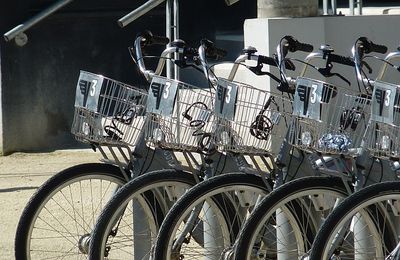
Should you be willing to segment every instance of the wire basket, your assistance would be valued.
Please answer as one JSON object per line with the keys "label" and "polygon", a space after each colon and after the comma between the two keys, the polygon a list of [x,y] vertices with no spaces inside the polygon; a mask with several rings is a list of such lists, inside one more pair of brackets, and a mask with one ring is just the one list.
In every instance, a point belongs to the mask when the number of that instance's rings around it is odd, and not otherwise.
{"label": "wire basket", "polygon": [[366,147],[370,152],[371,155],[378,158],[396,160],[400,159],[400,86],[393,84],[380,81],[375,81],[374,86],[374,90],[371,102],[371,117],[370,124],[364,136]]}
{"label": "wire basket", "polygon": [[94,143],[102,145],[124,145],[134,146],[141,132],[145,122],[145,108],[147,100],[147,92],[103,76],[81,70],[77,86],[75,102],[74,118],[71,131],[75,136],[77,140],[88,143]]}
{"label": "wire basket", "polygon": [[218,83],[215,105],[215,114],[217,118],[216,122],[217,128],[216,143],[220,151],[225,151],[244,154],[273,154],[278,149],[273,149],[273,142],[280,145],[286,132],[286,128],[288,115],[292,113],[292,101],[288,98],[275,94],[271,92],[258,89],[243,83],[229,81],[225,79],[219,78]]}
{"label": "wire basket", "polygon": [[165,149],[171,149],[179,151],[190,151],[208,153],[214,149],[211,146],[213,138],[213,116],[212,112],[214,91],[209,89],[200,89],[194,86],[178,81],[159,76],[155,76],[152,81],[150,86],[147,106],[148,118],[148,123],[146,129],[146,138],[148,145],[155,147],[161,147]]}
{"label": "wire basket", "polygon": [[300,77],[296,81],[296,90],[293,103],[294,105],[293,118],[290,129],[288,141],[294,146],[302,150],[309,152],[318,152],[324,154],[337,154],[353,156],[358,155],[361,151],[363,136],[367,126],[370,115],[370,96],[358,93],[345,88],[338,87],[321,81]]}

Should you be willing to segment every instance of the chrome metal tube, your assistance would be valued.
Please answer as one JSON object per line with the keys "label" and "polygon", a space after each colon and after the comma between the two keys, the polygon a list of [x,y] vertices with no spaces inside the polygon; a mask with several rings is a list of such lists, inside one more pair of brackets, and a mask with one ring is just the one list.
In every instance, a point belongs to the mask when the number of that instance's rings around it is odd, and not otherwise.
{"label": "chrome metal tube", "polygon": [[257,61],[259,56],[255,54],[247,55],[249,54],[242,54],[236,59],[229,75],[227,80],[232,81],[233,81],[234,78],[237,72],[239,65],[243,62],[247,60],[250,60]]}
{"label": "chrome metal tube", "polygon": [[[390,62],[394,59],[400,59],[400,51],[396,51],[398,52],[392,52],[388,54],[385,58],[385,61]],[[377,80],[382,80],[382,77],[383,79],[385,73],[388,66],[388,64],[387,63],[383,63],[383,65],[377,77]]]}
{"label": "chrome metal tube", "polygon": [[204,75],[205,75],[207,79],[208,77],[208,66],[207,64],[205,51],[204,46],[200,46],[198,50],[199,56],[201,63]]}
{"label": "chrome metal tube", "polygon": [[328,15],[328,0],[323,0],[323,15]]}
{"label": "chrome metal tube", "polygon": [[351,51],[354,58],[356,73],[357,77],[360,82],[363,82],[362,67],[362,63],[361,65],[362,59],[362,57],[360,57],[360,54],[357,48],[356,44],[352,47]]}
{"label": "chrome metal tube", "polygon": [[[310,53],[304,60],[304,62],[308,63],[312,60],[318,58],[322,59],[323,57],[323,53],[321,52],[313,52],[315,53]],[[302,70],[299,76],[302,77],[304,76],[307,70],[307,69],[309,66],[305,64],[305,65]]]}
{"label": "chrome metal tube", "polygon": [[146,69],[146,68],[143,57],[141,46],[141,42],[143,39],[142,37],[138,37],[135,41],[135,47],[136,61],[138,65],[140,70],[145,77],[148,81],[151,81],[154,75],[160,75],[164,67],[166,60],[166,59],[170,54],[178,51],[179,49],[175,47],[168,47],[163,51],[161,55],[156,69],[154,73],[153,71]]}
{"label": "chrome metal tube", "polygon": [[358,0],[357,3],[357,13],[358,15],[362,15],[363,1],[362,0]]}
{"label": "chrome metal tube", "polygon": [[[174,39],[180,39],[179,24],[179,0],[174,0],[173,5],[173,29]],[[179,80],[180,80],[180,68],[176,65],[174,65],[174,79]],[[175,59],[178,59],[178,55],[180,54],[175,53]]]}
{"label": "chrome metal tube", "polygon": [[176,47],[167,47],[162,53],[157,67],[154,73],[156,75],[160,75],[164,67],[165,62],[167,57],[172,53],[178,52],[180,49]]}
{"label": "chrome metal tube", "polygon": [[354,15],[354,0],[349,0],[349,7],[350,15]]}
{"label": "chrome metal tube", "polygon": [[[175,39],[173,36],[172,30],[173,10],[172,0],[167,0],[166,3],[166,37],[171,40],[171,42],[175,40]],[[171,79],[174,73],[174,68],[173,64],[171,60],[167,60],[166,63],[166,77]],[[170,56],[167,57],[171,58]]]}
{"label": "chrome metal tube", "polygon": [[139,7],[123,17],[118,20],[118,24],[122,27],[124,27],[132,22],[145,14],[166,0],[149,0],[149,1]]}
{"label": "chrome metal tube", "polygon": [[137,37],[134,44],[135,47],[136,61],[141,72],[149,82],[150,78],[151,79],[149,74],[152,72],[147,70],[146,69],[143,58],[141,46],[142,37]]}
{"label": "chrome metal tube", "polygon": [[4,38],[7,42],[13,39],[18,35],[22,33],[30,28],[39,22],[55,12],[73,1],[74,0],[59,0],[59,1],[53,4],[44,10],[40,12],[24,23],[20,24],[4,34]]}
{"label": "chrome metal tube", "polygon": [[335,0],[331,0],[332,14],[333,15],[337,15],[337,1]]}
{"label": "chrome metal tube", "polygon": [[235,61],[228,78],[227,80],[232,81],[233,81],[234,78],[237,72],[239,66],[241,62],[246,61],[248,57],[248,55],[246,54],[242,54],[244,55],[240,55]]}

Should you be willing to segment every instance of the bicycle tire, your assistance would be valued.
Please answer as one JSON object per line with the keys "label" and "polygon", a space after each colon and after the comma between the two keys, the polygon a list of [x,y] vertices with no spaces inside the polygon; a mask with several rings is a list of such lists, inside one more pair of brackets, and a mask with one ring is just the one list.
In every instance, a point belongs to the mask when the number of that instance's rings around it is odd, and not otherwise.
{"label": "bicycle tire", "polygon": [[[313,207],[318,207],[311,198],[316,194],[320,196],[322,192],[326,192],[322,198],[331,199],[335,196],[342,197],[347,196],[348,194],[341,178],[327,177],[318,177],[314,176],[296,179],[285,184],[274,190],[258,204],[244,225],[235,244],[234,255],[234,259],[251,259],[259,257],[263,259],[301,259],[307,252],[311,246],[314,237],[318,228],[318,221],[312,221],[311,215],[318,211],[313,211]],[[329,208],[325,209],[319,208],[320,212],[328,211]]]}
{"label": "bicycle tire", "polygon": [[[153,240],[154,239],[166,213],[180,193],[196,184],[196,180],[193,174],[178,170],[161,170],[145,174],[132,180],[122,187],[106,205],[97,222],[92,235],[90,247],[89,259],[101,259],[109,257],[113,259],[129,259],[134,256],[134,259],[148,259]],[[166,205],[163,200],[164,198],[160,196],[160,190],[164,190],[165,186],[169,189],[179,189],[176,194],[165,199],[169,201]],[[134,220],[135,209],[130,211],[132,201],[136,201],[135,210],[142,210],[145,215],[141,215]],[[135,225],[134,221],[140,221],[141,223]],[[141,239],[136,242],[135,238]],[[128,221],[133,219],[132,223]],[[140,230],[137,230],[139,225]]]}
{"label": "bicycle tire", "polygon": [[[243,220],[239,218],[236,209],[238,201],[233,200],[237,194],[244,194],[247,190],[247,194],[252,196],[246,202],[257,198],[261,193],[264,197],[269,191],[263,180],[259,176],[240,173],[229,173],[222,175],[213,177],[196,185],[177,201],[168,213],[161,227],[156,241],[153,259],[198,259],[206,255],[213,258],[206,258],[209,259],[219,258],[222,254],[229,254],[229,250],[239,231]],[[184,238],[188,241],[179,246],[179,250],[172,250],[172,245],[176,238],[179,226],[184,225],[189,222],[191,211],[197,206],[202,207],[201,212],[197,215],[196,223],[193,227],[189,237]],[[245,209],[253,207],[251,204],[248,205],[244,204]],[[209,219],[218,223],[208,223]],[[235,196],[231,196],[236,190]],[[243,206],[238,208],[243,210]],[[211,209],[211,213],[207,211]]]}
{"label": "bicycle tire", "polygon": [[[358,242],[357,254],[368,253],[366,256],[358,255],[364,259],[385,259],[391,251],[399,243],[393,224],[389,223],[370,222],[365,219],[366,215],[374,221],[388,221],[393,208],[387,202],[392,199],[400,200],[400,182],[396,181],[392,181],[375,184],[364,188],[345,199],[330,215],[325,221],[317,235],[316,240],[311,250],[310,259],[327,259],[328,252],[334,252],[339,257],[346,253],[346,259],[354,259],[351,250],[352,242],[354,246],[354,234],[348,243],[342,242],[339,248],[332,249],[328,243],[331,243],[341,227],[345,227],[345,225],[351,221],[354,229],[359,216],[363,217],[366,224],[368,224],[367,229],[376,242],[368,247],[365,252]],[[379,234],[373,234],[378,231],[383,233]],[[371,224],[377,226],[377,228],[370,226]],[[369,250],[374,249],[374,252]],[[373,237],[378,235],[379,237]]]}
{"label": "bicycle tire", "polygon": [[[43,184],[39,188],[30,199],[23,211],[17,227],[15,241],[15,257],[20,260],[29,259],[39,259],[76,254],[80,254],[77,241],[84,235],[91,232],[91,224],[94,224],[95,218],[93,215],[92,219],[86,220],[83,207],[86,202],[90,203],[87,197],[83,198],[83,196],[88,194],[84,191],[80,190],[80,197],[75,200],[72,191],[76,191],[78,184],[86,186],[89,180],[91,190],[99,188],[102,189],[103,183],[109,188],[117,188],[126,182],[119,168],[112,165],[101,163],[90,163],[73,166],[54,175]],[[100,201],[90,198],[93,210],[93,203],[99,203],[98,207],[103,204],[102,198],[107,199],[105,192]],[[55,201],[60,197],[66,197],[62,199],[69,202],[60,204]],[[62,252],[65,245],[72,246],[69,251]],[[69,189],[68,195],[63,193],[64,189]],[[66,224],[74,224],[73,229]],[[61,225],[63,230],[60,230],[56,229]],[[83,212],[77,213],[79,207]],[[71,238],[66,236],[71,234]],[[56,210],[51,208],[54,206]],[[73,251],[72,247],[76,247]]]}

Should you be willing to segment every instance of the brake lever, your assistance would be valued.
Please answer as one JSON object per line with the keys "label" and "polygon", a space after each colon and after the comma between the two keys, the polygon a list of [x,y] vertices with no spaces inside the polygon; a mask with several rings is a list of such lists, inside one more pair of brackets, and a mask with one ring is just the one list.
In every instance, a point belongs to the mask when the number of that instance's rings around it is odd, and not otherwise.
{"label": "brake lever", "polygon": [[374,71],[372,69],[367,62],[363,61],[361,62],[363,66],[364,65],[368,70],[369,75],[370,74]]}
{"label": "brake lever", "polygon": [[262,71],[263,65],[261,63],[256,66],[251,66],[245,65],[245,67],[251,71],[256,75],[261,76],[266,75],[270,77],[274,80],[278,82],[278,83],[282,81],[277,77],[271,73],[270,72]]}
{"label": "brake lever", "polygon": [[350,81],[345,78],[345,77],[338,73],[332,73],[331,71],[331,67],[327,66],[329,67],[323,68],[319,68],[317,69],[319,73],[320,72],[324,77],[329,77],[336,76],[343,80],[344,81],[350,86],[351,85]]}

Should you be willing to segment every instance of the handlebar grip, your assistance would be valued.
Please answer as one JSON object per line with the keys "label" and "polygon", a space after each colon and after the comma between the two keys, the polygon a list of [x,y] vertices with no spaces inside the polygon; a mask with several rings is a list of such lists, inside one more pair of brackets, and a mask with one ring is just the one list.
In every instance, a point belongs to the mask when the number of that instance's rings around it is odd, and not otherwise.
{"label": "handlebar grip", "polygon": [[258,57],[258,61],[261,63],[273,66],[277,66],[277,63],[275,59],[271,57],[260,55]]}
{"label": "handlebar grip", "polygon": [[352,58],[348,57],[346,57],[330,53],[329,56],[330,61],[341,64],[351,66],[355,66],[354,60]]}
{"label": "handlebar grip", "polygon": [[150,41],[150,44],[163,45],[167,45],[170,41],[168,37],[160,36],[155,36],[153,35]]}
{"label": "handlebar grip", "polygon": [[373,43],[373,42],[366,37],[361,37],[359,38],[358,38],[356,43],[359,42],[359,43],[357,46],[357,48],[363,47],[363,52],[366,54],[373,52],[379,53],[383,54],[387,52],[388,48],[386,46]]}
{"label": "handlebar grip", "polygon": [[206,51],[206,55],[210,58],[214,58],[218,59],[219,58],[224,57],[227,55],[227,51],[223,49],[215,47],[215,46],[213,42],[207,39],[202,39],[201,41],[201,45],[202,45],[205,47]]}
{"label": "handlebar grip", "polygon": [[296,40],[295,43],[295,47],[297,51],[310,52],[314,51],[313,50],[313,46],[309,44],[305,43],[302,43]]}
{"label": "handlebar grip", "polygon": [[375,52],[379,53],[384,54],[388,51],[388,48],[387,47],[383,45],[375,44],[372,42],[370,42],[370,52]]}
{"label": "handlebar grip", "polygon": [[155,36],[151,31],[147,30],[144,31],[138,34],[138,37],[142,37],[142,47],[146,45],[165,45],[169,43],[170,41],[167,37],[161,36]]}
{"label": "handlebar grip", "polygon": [[313,46],[309,44],[300,42],[292,36],[288,35],[286,36],[284,36],[283,39],[285,39],[289,45],[289,46],[288,50],[291,52],[301,51],[306,52],[312,52],[313,50]]}
{"label": "handlebar grip", "polygon": [[226,57],[227,53],[227,51],[223,49],[215,47],[213,47],[209,49],[211,57],[212,56],[216,56],[221,58]]}
{"label": "handlebar grip", "polygon": [[[258,55],[258,62],[269,65],[277,67],[278,65],[275,59],[276,58],[260,55]],[[285,67],[286,69],[294,71],[295,70],[295,66],[292,61],[286,59],[285,62]]]}
{"label": "handlebar grip", "polygon": [[187,56],[197,56],[198,54],[198,50],[196,48],[186,47],[185,46],[183,54]]}

